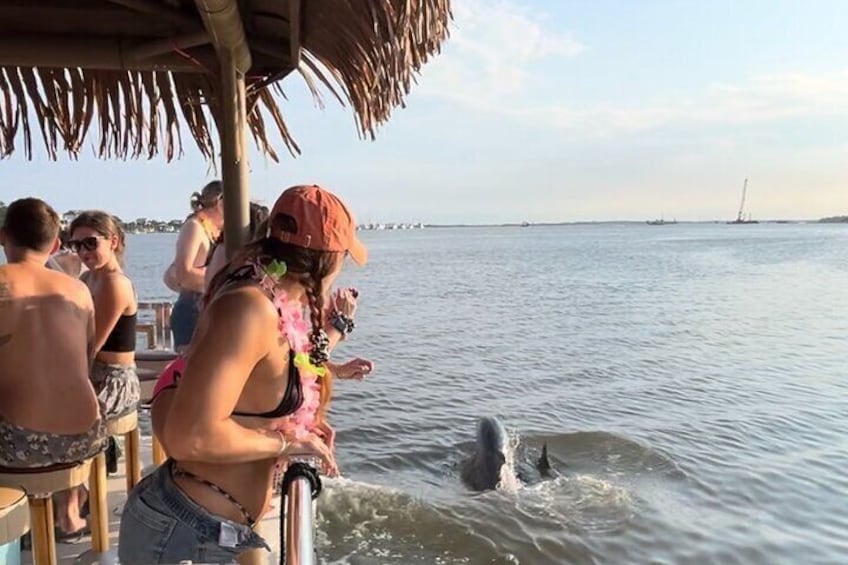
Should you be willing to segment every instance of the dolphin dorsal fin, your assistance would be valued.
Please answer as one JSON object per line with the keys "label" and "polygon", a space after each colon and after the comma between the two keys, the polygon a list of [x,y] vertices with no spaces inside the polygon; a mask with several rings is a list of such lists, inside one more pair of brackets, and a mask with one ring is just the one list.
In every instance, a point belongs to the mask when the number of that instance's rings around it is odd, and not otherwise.
{"label": "dolphin dorsal fin", "polygon": [[545,442],[543,445],[541,454],[537,462],[537,468],[540,473],[542,477],[549,477],[551,473],[551,467],[548,456],[547,445]]}

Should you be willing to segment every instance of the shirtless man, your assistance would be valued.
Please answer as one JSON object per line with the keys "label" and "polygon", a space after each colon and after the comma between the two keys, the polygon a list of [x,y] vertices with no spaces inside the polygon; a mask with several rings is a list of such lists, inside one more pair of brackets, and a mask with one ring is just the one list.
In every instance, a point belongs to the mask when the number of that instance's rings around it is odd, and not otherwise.
{"label": "shirtless man", "polygon": [[[83,283],[64,274],[46,268],[47,258],[59,247],[59,217],[50,206],[38,199],[26,198],[14,202],[8,207],[0,238],[8,263],[0,266],[0,467],[32,468],[80,461],[91,457],[105,447],[105,428],[100,417],[97,398],[89,379],[89,371],[93,357],[94,317],[91,294]],[[78,508],[79,489],[73,489],[60,496],[59,527],[67,532],[79,530],[85,524],[77,512],[73,517],[67,508]]]}

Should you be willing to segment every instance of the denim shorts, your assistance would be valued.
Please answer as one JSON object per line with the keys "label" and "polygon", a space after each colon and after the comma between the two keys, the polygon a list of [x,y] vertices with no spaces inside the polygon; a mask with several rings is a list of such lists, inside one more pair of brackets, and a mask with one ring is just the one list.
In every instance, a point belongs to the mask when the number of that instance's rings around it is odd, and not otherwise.
{"label": "denim shorts", "polygon": [[172,472],[172,461],[169,460],[140,482],[132,491],[122,513],[118,549],[120,564],[126,565],[173,564],[189,560],[195,563],[235,563],[239,554],[245,551],[258,548],[270,549],[265,540],[246,524],[240,524],[212,514],[187,497],[174,482]]}
{"label": "denim shorts", "polygon": [[193,335],[195,327],[198,322],[200,301],[202,297],[201,293],[189,291],[184,291],[179,294],[178,298],[174,304],[172,310],[170,322],[174,340],[174,348],[182,347],[189,344]]}

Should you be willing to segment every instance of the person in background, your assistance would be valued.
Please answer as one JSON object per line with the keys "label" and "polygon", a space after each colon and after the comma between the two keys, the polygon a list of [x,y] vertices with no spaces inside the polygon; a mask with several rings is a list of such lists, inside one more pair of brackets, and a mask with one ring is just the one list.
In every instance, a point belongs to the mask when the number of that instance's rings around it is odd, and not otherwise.
{"label": "person in background", "polygon": [[[122,269],[122,260],[125,249],[125,235],[118,221],[110,214],[100,211],[84,211],[73,220],[69,228],[72,238],[67,243],[88,269],[80,278],[88,287],[93,299],[95,314],[95,357],[91,370],[91,380],[99,399],[102,417],[108,422],[134,412],[137,408],[140,397],[140,387],[135,364],[137,309],[137,299],[132,282]],[[114,438],[109,438],[109,447],[107,453],[107,470],[111,473],[116,472],[120,454]]]}
{"label": "person in background", "polygon": [[173,307],[170,321],[174,339],[174,349],[180,353],[190,342],[197,322],[200,301],[204,290],[206,265],[211,249],[218,238],[223,225],[223,187],[221,182],[216,180],[207,184],[200,193],[195,192],[192,196],[191,205],[193,212],[182,225],[177,241],[175,259],[165,272],[164,283],[172,290],[180,294]]}
{"label": "person in background", "polygon": [[[249,232],[248,241],[264,238],[267,234],[267,222],[269,211],[267,207],[251,201],[249,209]],[[226,256],[223,230],[221,232],[208,255],[204,277],[204,288],[206,288],[214,275],[226,264]]]}
{"label": "person in background", "polygon": [[[46,268],[48,257],[59,248],[59,217],[49,205],[35,198],[26,198],[10,203],[0,234],[0,241],[9,264],[0,266],[0,467],[33,468],[81,461],[91,458],[106,447],[105,426],[101,417],[96,394],[89,379],[89,368],[95,352],[95,319],[92,298],[85,285],[74,278]],[[67,534],[82,533],[86,524],[80,513],[80,488],[57,494],[57,527]]]}
{"label": "person in background", "polygon": [[[178,562],[186,559],[201,562],[231,562],[242,552],[268,545],[252,528],[269,506],[277,463],[293,456],[319,456],[326,474],[337,473],[331,449],[322,439],[319,426],[329,397],[330,375],[326,366],[331,342],[324,328],[324,299],[348,256],[361,265],[367,261],[367,251],[356,238],[353,216],[336,196],[316,186],[298,186],[285,191],[275,203],[269,221],[269,235],[244,247],[211,281],[195,337],[189,350],[184,373],[170,392],[170,408],[159,416],[160,439],[171,458],[133,489],[122,514],[118,559],[125,564]],[[353,328],[353,321],[336,311],[333,318],[346,336]],[[211,539],[206,532],[227,532]]]}
{"label": "person in background", "polygon": [[78,255],[88,270],[81,278],[91,292],[95,314],[95,357],[91,372],[91,380],[100,400],[102,416],[108,421],[136,411],[140,396],[139,383],[135,367],[137,300],[135,290],[131,280],[122,270],[122,260],[125,249],[125,235],[120,225],[112,215],[101,211],[85,211],[75,218],[70,226],[71,239],[69,245]]}
{"label": "person in background", "polygon": [[73,253],[68,246],[68,241],[71,237],[66,229],[60,230],[60,240],[61,244],[59,250],[49,257],[46,266],[51,269],[65,273],[75,278],[79,278],[82,273],[84,272],[85,268],[77,254]]}

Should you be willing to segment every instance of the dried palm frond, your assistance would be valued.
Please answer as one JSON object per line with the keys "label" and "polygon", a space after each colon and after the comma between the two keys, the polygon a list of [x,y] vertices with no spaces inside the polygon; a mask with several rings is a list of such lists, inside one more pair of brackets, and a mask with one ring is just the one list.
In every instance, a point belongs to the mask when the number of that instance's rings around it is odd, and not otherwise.
{"label": "dried palm frond", "polygon": [[[54,160],[62,150],[74,159],[79,153],[94,120],[100,133],[95,152],[102,158],[151,158],[161,153],[168,161],[183,154],[181,130],[189,132],[204,158],[214,160],[217,155],[215,143],[220,81],[215,69],[186,73],[159,71],[109,71],[72,68],[0,67],[0,158],[12,155],[20,141],[26,158],[32,159],[32,118],[36,119],[48,156]],[[421,66],[438,50],[448,34],[451,0],[315,0],[302,3],[300,38],[302,51],[297,70],[321,107],[320,84],[343,105],[347,102],[353,107],[360,136],[374,138],[377,128],[388,119],[393,108],[402,106]],[[259,151],[276,161],[278,157],[270,138],[269,126],[275,130],[292,155],[301,152],[284,120],[280,105],[283,97],[277,80],[288,73],[283,69],[262,76],[250,76],[247,94],[247,124]],[[290,45],[281,41],[280,51],[284,54]]]}

